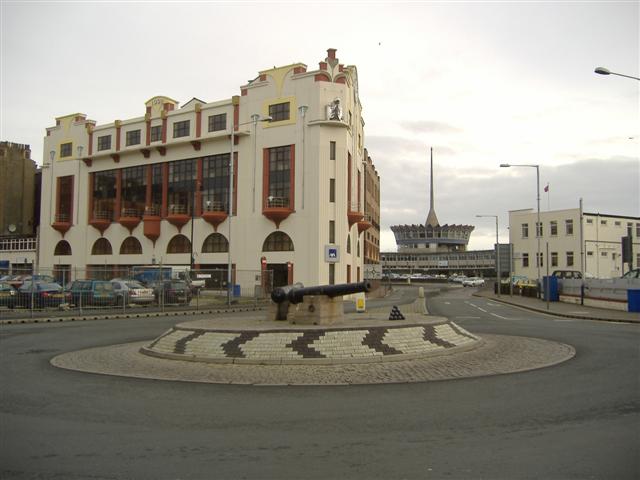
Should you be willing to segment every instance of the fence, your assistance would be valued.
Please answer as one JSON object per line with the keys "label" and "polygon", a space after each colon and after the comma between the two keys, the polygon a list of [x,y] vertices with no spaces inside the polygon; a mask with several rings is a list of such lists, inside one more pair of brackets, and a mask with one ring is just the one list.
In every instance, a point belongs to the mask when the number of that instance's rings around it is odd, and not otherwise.
{"label": "fence", "polygon": [[50,315],[53,311],[74,313],[164,311],[168,309],[181,309],[206,310],[233,304],[255,304],[269,298],[273,285],[273,272],[269,270],[232,270],[230,283],[227,269],[204,269],[192,270],[183,266],[90,266],[83,268],[66,265],[58,265],[51,269],[42,269],[32,272],[30,267],[23,272],[14,271],[0,279],[0,318]]}

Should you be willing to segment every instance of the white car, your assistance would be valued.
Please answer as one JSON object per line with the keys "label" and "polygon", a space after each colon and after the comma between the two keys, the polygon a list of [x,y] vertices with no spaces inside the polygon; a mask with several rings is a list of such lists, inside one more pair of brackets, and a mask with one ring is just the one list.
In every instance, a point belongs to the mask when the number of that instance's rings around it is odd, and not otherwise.
{"label": "white car", "polygon": [[484,285],[484,279],[477,277],[471,277],[464,280],[463,279],[462,285],[465,287],[469,286],[470,287],[475,287]]}
{"label": "white car", "polygon": [[111,282],[119,305],[132,303],[135,304],[149,304],[155,301],[153,289],[145,287],[137,281],[131,280],[113,279]]}

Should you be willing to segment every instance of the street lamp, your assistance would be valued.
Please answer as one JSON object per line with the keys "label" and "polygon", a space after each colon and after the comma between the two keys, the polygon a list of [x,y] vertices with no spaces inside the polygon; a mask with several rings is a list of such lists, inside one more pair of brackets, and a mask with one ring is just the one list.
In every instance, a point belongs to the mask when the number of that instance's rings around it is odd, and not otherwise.
{"label": "street lamp", "polygon": [[537,206],[537,221],[535,230],[537,239],[537,256],[536,260],[537,268],[537,282],[538,288],[539,290],[541,285],[540,268],[541,258],[540,243],[540,239],[542,232],[542,226],[540,220],[540,203],[539,170],[539,165],[535,164],[500,164],[500,168],[519,167],[530,167],[536,169],[536,178]]}
{"label": "street lamp", "polygon": [[496,228],[496,261],[497,283],[497,296],[500,297],[501,280],[500,267],[500,257],[499,236],[499,232],[498,215],[475,215],[479,218],[484,217],[491,218],[495,218]]}
{"label": "street lamp", "polygon": [[610,71],[609,69],[602,67],[597,67],[594,71],[595,73],[603,75],[614,75],[633,79],[638,80],[640,81],[640,78],[623,74],[618,73]]}
{"label": "street lamp", "polygon": [[[272,121],[272,116],[267,116],[263,117],[258,114],[251,115],[252,120],[250,121],[236,124],[232,123],[231,134],[231,150],[229,164],[229,190],[228,213],[228,263],[227,286],[227,301],[228,305],[231,305],[232,272],[231,247],[231,219],[233,212],[233,191],[234,155],[235,133],[235,128],[241,126],[253,123],[255,128],[258,121],[263,122],[268,122]],[[255,194],[255,172],[256,168],[255,163],[255,147],[254,150],[254,196]]]}

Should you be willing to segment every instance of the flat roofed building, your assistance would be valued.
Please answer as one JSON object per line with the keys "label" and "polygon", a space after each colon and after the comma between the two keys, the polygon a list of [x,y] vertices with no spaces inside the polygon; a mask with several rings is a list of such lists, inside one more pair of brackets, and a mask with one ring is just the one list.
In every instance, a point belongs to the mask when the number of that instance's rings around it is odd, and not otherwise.
{"label": "flat roofed building", "polygon": [[[548,266],[550,272],[557,270],[572,270],[584,272],[587,277],[602,278],[615,278],[623,275],[622,249],[622,238],[631,231],[634,255],[633,262],[636,269],[640,258],[640,218],[596,213],[581,212],[579,208],[569,209],[540,212],[540,225],[537,225],[537,213],[534,209],[514,210],[509,212],[509,225],[510,241],[513,245],[514,265],[515,275],[536,279],[537,273],[538,235],[540,240],[540,262],[541,276],[546,275]],[[549,249],[548,259],[546,252],[548,243]]]}
{"label": "flat roofed building", "polygon": [[149,98],[140,117],[100,125],[79,113],[56,118],[56,125],[47,129],[44,145],[46,163],[52,154],[52,166],[43,173],[42,238],[41,265],[94,267],[155,264],[190,265],[193,250],[195,268],[227,268],[230,244],[233,271],[273,270],[275,285],[299,281],[307,285],[360,281],[363,277],[364,168],[365,162],[364,133],[356,67],[340,64],[335,49],[331,49],[315,71],[300,63],[265,70],[240,88],[240,95],[210,103],[194,98],[182,106],[166,95]]}

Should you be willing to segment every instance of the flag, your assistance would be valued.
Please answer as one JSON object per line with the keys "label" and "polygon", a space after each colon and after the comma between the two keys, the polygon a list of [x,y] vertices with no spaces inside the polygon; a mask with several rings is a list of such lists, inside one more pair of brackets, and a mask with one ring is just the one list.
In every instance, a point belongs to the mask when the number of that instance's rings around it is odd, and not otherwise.
{"label": "flag", "polygon": [[545,193],[549,192],[549,184],[548,184],[544,187],[544,191]]}

